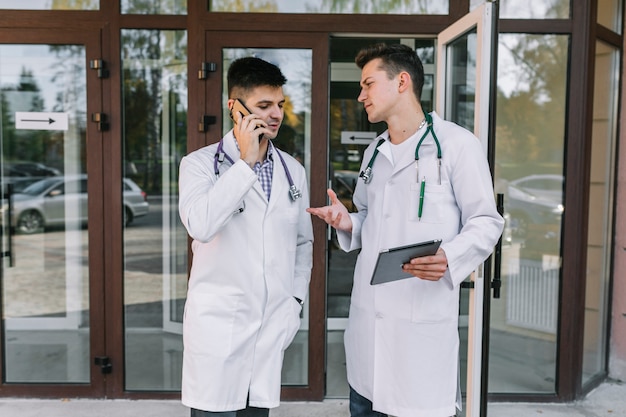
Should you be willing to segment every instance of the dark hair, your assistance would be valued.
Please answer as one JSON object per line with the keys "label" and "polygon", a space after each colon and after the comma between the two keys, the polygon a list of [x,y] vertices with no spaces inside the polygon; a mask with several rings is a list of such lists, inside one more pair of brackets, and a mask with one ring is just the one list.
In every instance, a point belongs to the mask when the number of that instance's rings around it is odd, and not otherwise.
{"label": "dark hair", "polygon": [[423,65],[421,61],[414,50],[408,46],[401,44],[392,44],[378,43],[361,49],[355,58],[355,62],[360,69],[373,60],[379,58],[381,59],[381,69],[387,72],[389,78],[392,78],[402,71],[406,71],[410,75],[413,82],[413,90],[419,103],[421,100],[421,94],[424,83],[424,72]]}
{"label": "dark hair", "polygon": [[232,93],[234,89],[239,89],[244,90],[241,92],[247,92],[257,87],[261,86],[282,87],[287,81],[279,68],[275,65],[256,57],[244,57],[233,61],[228,69],[227,78],[229,98],[233,98]]}

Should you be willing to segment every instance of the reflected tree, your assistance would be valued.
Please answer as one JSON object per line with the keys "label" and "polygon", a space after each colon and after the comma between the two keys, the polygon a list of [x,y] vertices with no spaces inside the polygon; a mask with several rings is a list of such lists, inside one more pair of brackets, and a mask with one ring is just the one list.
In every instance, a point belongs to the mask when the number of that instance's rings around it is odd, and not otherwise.
{"label": "reflected tree", "polygon": [[[514,171],[516,166],[524,164],[532,164],[544,173],[562,173],[565,133],[566,86],[567,74],[568,37],[555,35],[500,35],[500,57],[510,57],[510,62],[500,61],[499,79],[497,103],[497,132],[498,160],[504,166],[508,166]],[[516,177],[515,172],[509,172],[511,176]]]}

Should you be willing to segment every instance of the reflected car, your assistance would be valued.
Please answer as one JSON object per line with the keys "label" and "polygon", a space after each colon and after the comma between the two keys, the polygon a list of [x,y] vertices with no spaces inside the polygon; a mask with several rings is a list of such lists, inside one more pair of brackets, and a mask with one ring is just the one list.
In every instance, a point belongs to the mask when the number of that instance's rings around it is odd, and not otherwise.
{"label": "reflected car", "polygon": [[47,166],[43,164],[34,162],[8,162],[3,164],[4,173],[2,174],[6,177],[44,177],[57,176],[61,175],[61,171],[55,168]]}
{"label": "reflected car", "polygon": [[[19,232],[27,234],[35,233],[43,230],[47,227],[64,225],[69,218],[82,225],[87,223],[87,175],[61,176],[50,177],[33,183],[20,192],[14,193],[12,197],[13,203],[12,224]],[[124,225],[128,226],[135,218],[145,215],[150,211],[146,193],[138,185],[128,178],[123,178]]]}
{"label": "reflected car", "polygon": [[352,199],[355,187],[359,177],[359,172],[347,170],[336,170],[333,175],[332,188],[341,202],[347,207],[350,212],[356,212]]}
{"label": "reflected car", "polygon": [[538,174],[520,178],[509,182],[507,189],[508,195],[505,201],[505,209],[510,218],[510,227],[513,235],[523,237],[527,235],[530,224],[551,225],[560,225],[564,209],[563,202],[563,193],[564,179],[562,175]]}

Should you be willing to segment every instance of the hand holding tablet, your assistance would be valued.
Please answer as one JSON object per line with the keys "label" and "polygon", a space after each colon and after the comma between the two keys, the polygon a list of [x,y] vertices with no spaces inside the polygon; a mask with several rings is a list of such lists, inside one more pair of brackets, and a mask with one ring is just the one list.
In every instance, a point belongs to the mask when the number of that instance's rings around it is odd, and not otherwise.
{"label": "hand holding tablet", "polygon": [[377,261],[370,284],[374,285],[409,278],[414,276],[402,270],[402,265],[409,262],[411,259],[422,256],[435,255],[441,243],[440,239],[383,250],[379,253]]}

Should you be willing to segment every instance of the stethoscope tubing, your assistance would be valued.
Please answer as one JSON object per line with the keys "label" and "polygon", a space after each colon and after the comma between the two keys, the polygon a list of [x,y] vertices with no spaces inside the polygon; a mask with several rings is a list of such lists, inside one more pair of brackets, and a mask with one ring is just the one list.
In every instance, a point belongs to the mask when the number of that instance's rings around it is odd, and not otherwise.
{"label": "stethoscope tubing", "polygon": [[[287,165],[280,151],[274,146],[272,142],[268,140],[268,146],[272,146],[274,152],[278,155],[289,183],[289,192],[291,200],[294,201],[302,197],[301,191],[296,187]],[[224,150],[223,138],[219,141],[214,160],[214,170],[216,177],[219,177],[220,172],[218,167],[224,162],[225,158],[232,166],[235,162]]]}

